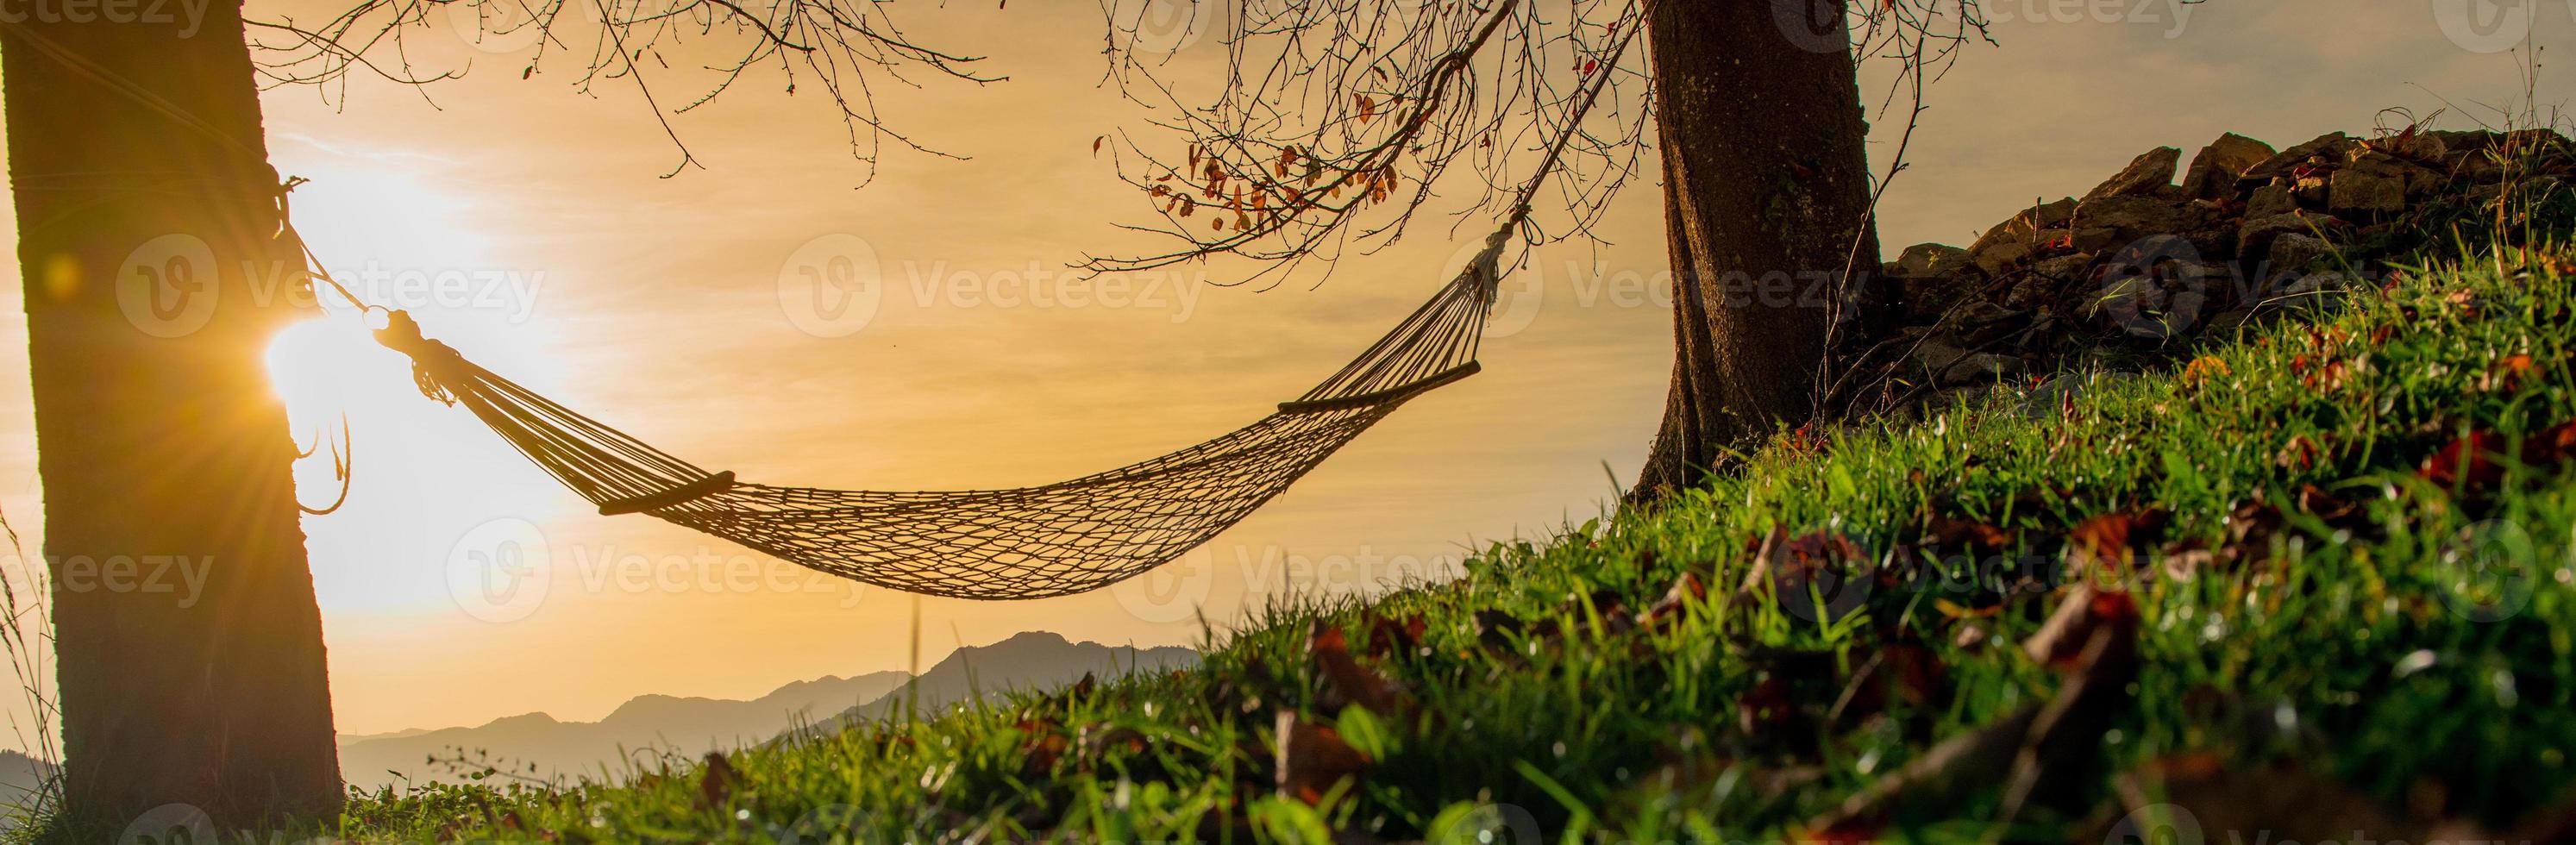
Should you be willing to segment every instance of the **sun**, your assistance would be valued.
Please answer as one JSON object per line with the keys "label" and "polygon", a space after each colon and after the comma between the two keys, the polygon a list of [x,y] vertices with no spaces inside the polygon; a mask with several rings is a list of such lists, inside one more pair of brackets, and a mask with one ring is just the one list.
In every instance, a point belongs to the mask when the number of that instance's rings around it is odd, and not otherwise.
{"label": "sun", "polygon": [[[266,347],[264,364],[298,450],[310,452],[294,466],[298,497],[308,509],[331,512],[304,519],[317,593],[326,613],[453,612],[452,602],[437,574],[456,538],[484,521],[508,517],[545,524],[577,506],[470,414],[422,395],[406,356],[377,344],[371,330],[383,324],[385,310],[359,310],[317,280],[313,314],[280,329]],[[432,333],[471,353],[477,361],[545,386],[556,382],[549,325],[532,317],[533,300],[502,309],[445,294],[438,281],[505,271],[508,265],[495,257],[488,210],[466,199],[476,192],[370,157],[334,155],[281,168],[313,178],[293,191],[291,217],[324,272],[371,306],[410,312]]]}

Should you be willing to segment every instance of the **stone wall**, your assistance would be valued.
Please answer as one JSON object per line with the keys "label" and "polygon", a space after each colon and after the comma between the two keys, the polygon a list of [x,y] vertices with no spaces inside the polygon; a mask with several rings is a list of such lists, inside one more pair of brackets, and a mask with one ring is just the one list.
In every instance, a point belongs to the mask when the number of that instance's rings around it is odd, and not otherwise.
{"label": "stone wall", "polygon": [[2184,167],[2180,148],[2151,149],[2087,193],[2030,208],[1991,228],[1969,247],[1924,243],[1906,249],[1863,287],[1858,331],[1836,351],[1861,388],[1837,399],[1858,412],[1883,411],[2077,364],[2121,371],[2151,365],[2211,336],[2228,337],[2245,324],[2320,306],[2347,289],[2384,278],[2383,262],[2447,238],[2450,223],[2479,215],[2489,219],[2507,199],[2566,197],[2576,161],[2566,137],[2547,132],[2411,131],[2365,140],[2336,132],[2284,150],[2232,133],[2201,148]]}

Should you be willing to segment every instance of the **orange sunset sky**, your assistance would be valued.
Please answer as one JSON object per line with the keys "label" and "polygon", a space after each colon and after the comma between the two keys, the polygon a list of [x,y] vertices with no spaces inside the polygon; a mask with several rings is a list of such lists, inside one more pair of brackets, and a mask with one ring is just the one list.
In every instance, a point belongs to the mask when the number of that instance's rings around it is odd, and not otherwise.
{"label": "orange sunset sky", "polygon": [[[359,290],[412,311],[427,329],[483,364],[702,465],[766,483],[885,490],[1019,486],[1078,476],[1190,444],[1255,419],[1332,371],[1439,285],[1482,229],[1424,225],[1398,247],[1265,292],[1207,285],[1195,272],[1068,290],[1067,262],[1144,243],[1111,224],[1146,221],[1147,205],[1090,152],[1093,137],[1125,127],[1152,139],[1139,111],[1102,86],[1102,12],[1092,2],[899,6],[915,40],[989,58],[983,71],[1010,81],[881,91],[883,114],[911,136],[969,161],[889,150],[869,185],[827,103],[760,76],[673,123],[704,166],[663,180],[678,154],[626,82],[576,93],[577,55],[522,80],[523,45],[474,41],[445,25],[410,37],[417,66],[470,71],[421,91],[355,78],[345,91],[287,87],[267,94],[269,149],[280,171],[315,180],[294,194],[298,227],[332,270],[381,280]],[[343,734],[472,724],[531,711],[591,720],[639,693],[752,698],[790,681],[906,667],[912,599],[817,576],[645,517],[599,517],[470,418],[418,396],[398,355],[356,342],[352,325],[325,323],[281,343],[280,381],[301,424],[350,417],[358,470],[346,509],[305,520]],[[1191,644],[1270,594],[1363,591],[1395,578],[1436,576],[1472,547],[1596,517],[1647,452],[1671,361],[1659,197],[1641,180],[1600,229],[1609,245],[1564,244],[1535,253],[1484,345],[1485,374],[1415,402],[1207,550],[1129,587],[1030,603],[922,600],[923,661],[1030,629],[1113,643]],[[1961,244],[2036,198],[2079,194],[2142,151],[2164,144],[2191,150],[2230,130],[2285,146],[2336,128],[2357,133],[2449,106],[2451,129],[2525,101],[2528,54],[2444,21],[2485,0],[2122,0],[2106,3],[1988,2],[1998,46],[1974,46],[1942,82],[1879,220],[1888,253],[1922,240]],[[31,557],[43,544],[22,320],[0,320],[0,506]],[[780,278],[821,252],[854,256],[877,281],[873,312],[819,325]],[[503,538],[545,549],[543,595],[478,600],[472,567]],[[2534,2],[2538,105],[2546,110],[2563,74],[2547,60],[2576,36],[2576,3]],[[1182,48],[1177,67],[1218,58],[1212,37]],[[1864,66],[1870,101],[1884,93],[1892,64]],[[331,499],[327,468],[307,475],[309,502]],[[695,79],[673,75],[662,103],[688,100]],[[1895,124],[1872,143],[1883,166]]]}

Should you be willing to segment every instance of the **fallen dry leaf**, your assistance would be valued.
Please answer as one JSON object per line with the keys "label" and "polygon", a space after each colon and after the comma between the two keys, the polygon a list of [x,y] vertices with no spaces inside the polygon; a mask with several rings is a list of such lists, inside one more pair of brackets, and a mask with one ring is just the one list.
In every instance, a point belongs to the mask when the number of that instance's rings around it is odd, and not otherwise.
{"label": "fallen dry leaf", "polygon": [[2135,627],[2138,613],[2132,597],[2128,593],[2103,590],[2090,583],[2079,583],[2067,589],[2058,606],[2038,630],[2023,643],[2024,650],[2033,660],[2061,671],[2072,671],[2078,667],[2096,632],[2106,627]]}
{"label": "fallen dry leaf", "polygon": [[2197,387],[2212,379],[2232,375],[2232,370],[2224,360],[2211,356],[2203,356],[2190,361],[2182,371],[2181,379],[2188,386]]}
{"label": "fallen dry leaf", "polygon": [[1705,599],[1706,587],[1694,573],[1684,572],[1659,600],[1636,616],[1636,627],[1659,631],[1675,622],[1691,602]]}
{"label": "fallen dry leaf", "polygon": [[2137,678],[2140,664],[2137,641],[2140,622],[2138,607],[2127,593],[2101,592],[2082,599],[2089,633],[2080,652],[2071,665],[2059,665],[2067,676],[2055,696],[2040,712],[2023,747],[2018,752],[2005,795],[2001,818],[2009,822],[2030,801],[2064,807],[2083,793],[2082,784],[2101,757],[2104,734],[2134,702],[2130,686]]}
{"label": "fallen dry leaf", "polygon": [[1366,774],[1372,761],[1341,738],[1332,728],[1306,723],[1292,710],[1277,713],[1274,785],[1278,795],[1316,804],[1340,781]]}
{"label": "fallen dry leaf", "polygon": [[704,769],[698,785],[698,809],[710,810],[726,807],[741,779],[739,774],[721,751],[709,751],[704,758]]}
{"label": "fallen dry leaf", "polygon": [[1023,775],[1029,777],[1043,776],[1052,773],[1057,763],[1071,746],[1071,742],[1057,723],[1050,719],[1024,719],[1014,724],[1014,728],[1030,738],[1020,749]]}
{"label": "fallen dry leaf", "polygon": [[2235,770],[2224,759],[2206,753],[2186,753],[2150,760],[2135,772],[2121,777],[2116,787],[2130,819],[2149,824],[2159,820],[2144,814],[2150,806],[2165,805],[2187,814],[2208,837],[2224,837],[2223,831],[2263,831],[2275,842],[2435,841],[2422,837],[2433,826],[2392,811],[2351,789],[2288,766],[2273,766],[2251,771]]}
{"label": "fallen dry leaf", "polygon": [[[2451,441],[2419,466],[2418,476],[2441,487],[2477,492],[2493,487],[2503,481],[2508,447],[2505,436],[2492,431],[2480,430]],[[2555,465],[2576,456],[2576,423],[2565,423],[2526,437],[2513,457],[2526,466],[2543,467]]]}
{"label": "fallen dry leaf", "polygon": [[2068,550],[2089,574],[2118,576],[2128,574],[2135,562],[2135,552],[2138,546],[2151,541],[2160,534],[2169,519],[2169,513],[2159,508],[2148,508],[2142,510],[2107,513],[2090,518],[2070,530],[2068,536]]}
{"label": "fallen dry leaf", "polygon": [[1427,623],[1420,614],[1412,614],[1401,618],[1372,614],[1368,624],[1369,635],[1368,652],[1373,658],[1383,659],[1392,654],[1413,654],[1420,646],[1420,642],[1427,630]]}
{"label": "fallen dry leaf", "polygon": [[1922,543],[1936,548],[1969,548],[1983,552],[2001,551],[2012,543],[2012,534],[2005,529],[1982,522],[1935,515],[1926,521]]}
{"label": "fallen dry leaf", "polygon": [[2526,354],[2518,354],[2498,359],[2481,375],[2476,388],[2483,392],[2511,393],[2520,390],[2536,369],[2532,357]]}
{"label": "fallen dry leaf", "polygon": [[1310,653],[1327,682],[1345,700],[1381,715],[1395,716],[1411,710],[1409,695],[1400,684],[1360,665],[1349,653],[1345,639],[1340,630],[1318,619],[1310,643]]}

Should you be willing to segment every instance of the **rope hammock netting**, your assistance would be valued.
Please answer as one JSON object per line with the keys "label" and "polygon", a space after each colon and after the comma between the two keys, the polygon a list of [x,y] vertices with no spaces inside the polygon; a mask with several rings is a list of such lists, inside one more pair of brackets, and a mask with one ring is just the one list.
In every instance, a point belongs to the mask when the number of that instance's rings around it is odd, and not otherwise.
{"label": "rope hammock netting", "polygon": [[523,454],[606,514],[644,513],[820,571],[907,592],[974,599],[1032,599],[1083,592],[1124,580],[1171,561],[1236,524],[1409,399],[1475,373],[1480,335],[1497,291],[1499,254],[1520,220],[1516,218],[1486,239],[1485,247],[1455,279],[1340,371],[1258,422],[1184,450],[1106,472],[1040,487],[940,492],[876,492],[769,486],[738,481],[731,472],[711,472],[589,418],[473,363],[442,343],[426,339],[407,313],[392,312],[376,339],[413,359],[415,381],[432,399],[463,405]]}

